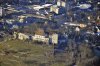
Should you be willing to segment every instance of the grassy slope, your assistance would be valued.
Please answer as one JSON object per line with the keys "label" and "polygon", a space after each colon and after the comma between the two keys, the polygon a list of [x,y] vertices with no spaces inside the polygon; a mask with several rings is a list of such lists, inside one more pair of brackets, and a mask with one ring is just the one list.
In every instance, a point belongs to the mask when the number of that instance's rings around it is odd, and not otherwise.
{"label": "grassy slope", "polygon": [[26,42],[18,40],[13,40],[9,41],[0,43],[0,65],[3,66],[28,66],[26,65],[30,66],[33,65],[37,66],[34,64],[38,64],[36,65],[39,66],[38,63],[46,63],[50,61],[52,61],[53,57],[54,56],[50,56],[49,57],[48,52],[52,51],[52,47],[51,46],[43,45],[42,46],[40,45],[33,44]]}

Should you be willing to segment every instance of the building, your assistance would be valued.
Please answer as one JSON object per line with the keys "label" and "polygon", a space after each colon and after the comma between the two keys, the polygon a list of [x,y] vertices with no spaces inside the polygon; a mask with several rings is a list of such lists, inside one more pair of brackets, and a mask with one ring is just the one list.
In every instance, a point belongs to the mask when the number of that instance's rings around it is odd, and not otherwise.
{"label": "building", "polygon": [[14,32],[13,36],[14,38],[12,39],[16,39],[23,40],[29,39],[29,35],[22,33]]}
{"label": "building", "polygon": [[38,11],[42,9],[49,8],[51,8],[49,7],[53,5],[51,4],[45,4],[43,5],[37,5],[33,7],[33,9]]}
{"label": "building", "polygon": [[57,2],[57,6],[67,7],[66,6],[66,0],[58,0]]}
{"label": "building", "polygon": [[49,43],[49,38],[44,37],[46,36],[38,35],[34,35],[33,37],[32,35],[32,40],[35,41],[47,43]]}
{"label": "building", "polygon": [[50,36],[51,42],[53,44],[58,44],[58,34],[53,34]]}
{"label": "building", "polygon": [[43,35],[39,35],[35,34],[36,35],[29,34],[25,33],[27,34],[22,33],[14,32],[13,36],[14,38],[13,39],[26,40],[28,40],[26,39],[38,42],[42,42],[47,44],[51,43],[52,44],[58,44],[58,39],[59,41],[58,37],[58,34],[53,34],[48,37],[47,37]]}
{"label": "building", "polygon": [[18,39],[23,40],[29,39],[29,35],[24,34],[22,33],[18,33]]}
{"label": "building", "polygon": [[66,0],[57,0],[57,1],[56,5],[51,6],[50,10],[51,12],[55,12],[57,14],[61,14],[65,13],[66,5]]}
{"label": "building", "polygon": [[57,5],[53,5],[55,6],[51,6],[50,10],[51,12],[55,12],[57,15],[59,13],[59,9]]}
{"label": "building", "polygon": [[18,16],[19,22],[22,23],[23,23],[26,17],[27,16]]}
{"label": "building", "polygon": [[80,30],[79,26],[78,28],[77,26],[75,29],[76,32],[79,32]]}
{"label": "building", "polygon": [[55,12],[57,14],[61,14],[65,13],[65,8],[61,6],[53,5],[52,7],[51,5],[50,12]]}

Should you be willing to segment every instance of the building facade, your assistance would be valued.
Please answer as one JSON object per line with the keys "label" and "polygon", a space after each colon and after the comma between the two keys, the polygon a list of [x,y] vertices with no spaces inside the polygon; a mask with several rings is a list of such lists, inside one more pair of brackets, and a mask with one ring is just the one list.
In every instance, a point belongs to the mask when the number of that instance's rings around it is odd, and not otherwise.
{"label": "building facade", "polygon": [[27,40],[29,40],[41,42],[48,44],[49,42],[49,38],[46,37],[42,35],[29,35],[27,34],[14,32],[13,37],[14,35],[14,39],[25,40],[29,39]]}
{"label": "building facade", "polygon": [[50,10],[51,12],[55,12],[57,15],[59,13],[59,9],[58,6],[54,5],[55,6],[51,6]]}
{"label": "building facade", "polygon": [[23,40],[29,39],[29,36],[25,34],[21,33],[18,33],[18,39]]}
{"label": "building facade", "polygon": [[49,37],[51,38],[51,43],[54,44],[58,44],[58,34],[53,34]]}
{"label": "building facade", "polygon": [[66,6],[66,0],[58,0],[57,2],[57,6],[67,7]]}
{"label": "building facade", "polygon": [[38,35],[34,35],[33,37],[32,35],[32,40],[35,41],[44,42],[45,43],[49,43],[49,38],[44,37],[46,36]]}

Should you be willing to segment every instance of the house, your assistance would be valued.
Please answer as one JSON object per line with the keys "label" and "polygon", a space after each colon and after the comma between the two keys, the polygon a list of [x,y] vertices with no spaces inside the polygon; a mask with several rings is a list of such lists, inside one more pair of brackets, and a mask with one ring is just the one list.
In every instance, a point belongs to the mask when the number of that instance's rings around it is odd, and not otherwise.
{"label": "house", "polygon": [[54,5],[50,7],[50,12],[55,12],[57,14],[61,14],[65,13],[65,8],[61,6]]}
{"label": "house", "polygon": [[39,11],[42,9],[51,8],[49,7],[53,5],[51,4],[46,4],[42,5],[38,4],[40,5],[35,5],[33,8],[34,10]]}
{"label": "house", "polygon": [[21,22],[22,23],[25,19],[27,17],[23,16],[18,16],[19,22]]}
{"label": "house", "polygon": [[53,5],[55,6],[51,6],[50,10],[51,12],[55,12],[57,15],[59,13],[59,9],[57,5]]}
{"label": "house", "polygon": [[51,12],[55,12],[57,14],[61,14],[65,13],[66,1],[64,0],[57,0],[57,4],[52,6],[51,6],[50,10]]}
{"label": "house", "polygon": [[36,33],[33,37],[32,35],[32,40],[35,41],[44,42],[45,43],[49,43],[49,38],[45,38],[47,37],[40,35],[36,35]]}
{"label": "house", "polygon": [[80,30],[79,26],[78,28],[77,26],[75,29],[76,32],[79,32]]}
{"label": "house", "polygon": [[58,0],[57,2],[57,6],[67,7],[66,6],[66,0]]}
{"label": "house", "polygon": [[54,44],[58,44],[58,34],[54,34],[50,35],[50,41],[51,39],[50,43]]}
{"label": "house", "polygon": [[18,39],[23,40],[29,39],[29,35],[24,34],[22,33],[18,33]]}
{"label": "house", "polygon": [[66,0],[57,0],[57,4],[52,6],[51,6],[50,10],[51,12],[55,12],[57,14],[61,14],[65,13],[66,5]]}

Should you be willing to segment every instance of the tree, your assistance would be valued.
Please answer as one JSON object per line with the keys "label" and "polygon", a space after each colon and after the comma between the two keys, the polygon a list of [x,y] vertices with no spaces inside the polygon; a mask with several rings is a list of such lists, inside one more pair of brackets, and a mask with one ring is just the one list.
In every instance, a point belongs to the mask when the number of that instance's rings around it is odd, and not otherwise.
{"label": "tree", "polygon": [[35,34],[40,35],[44,35],[44,30],[40,28],[38,28],[35,32]]}

